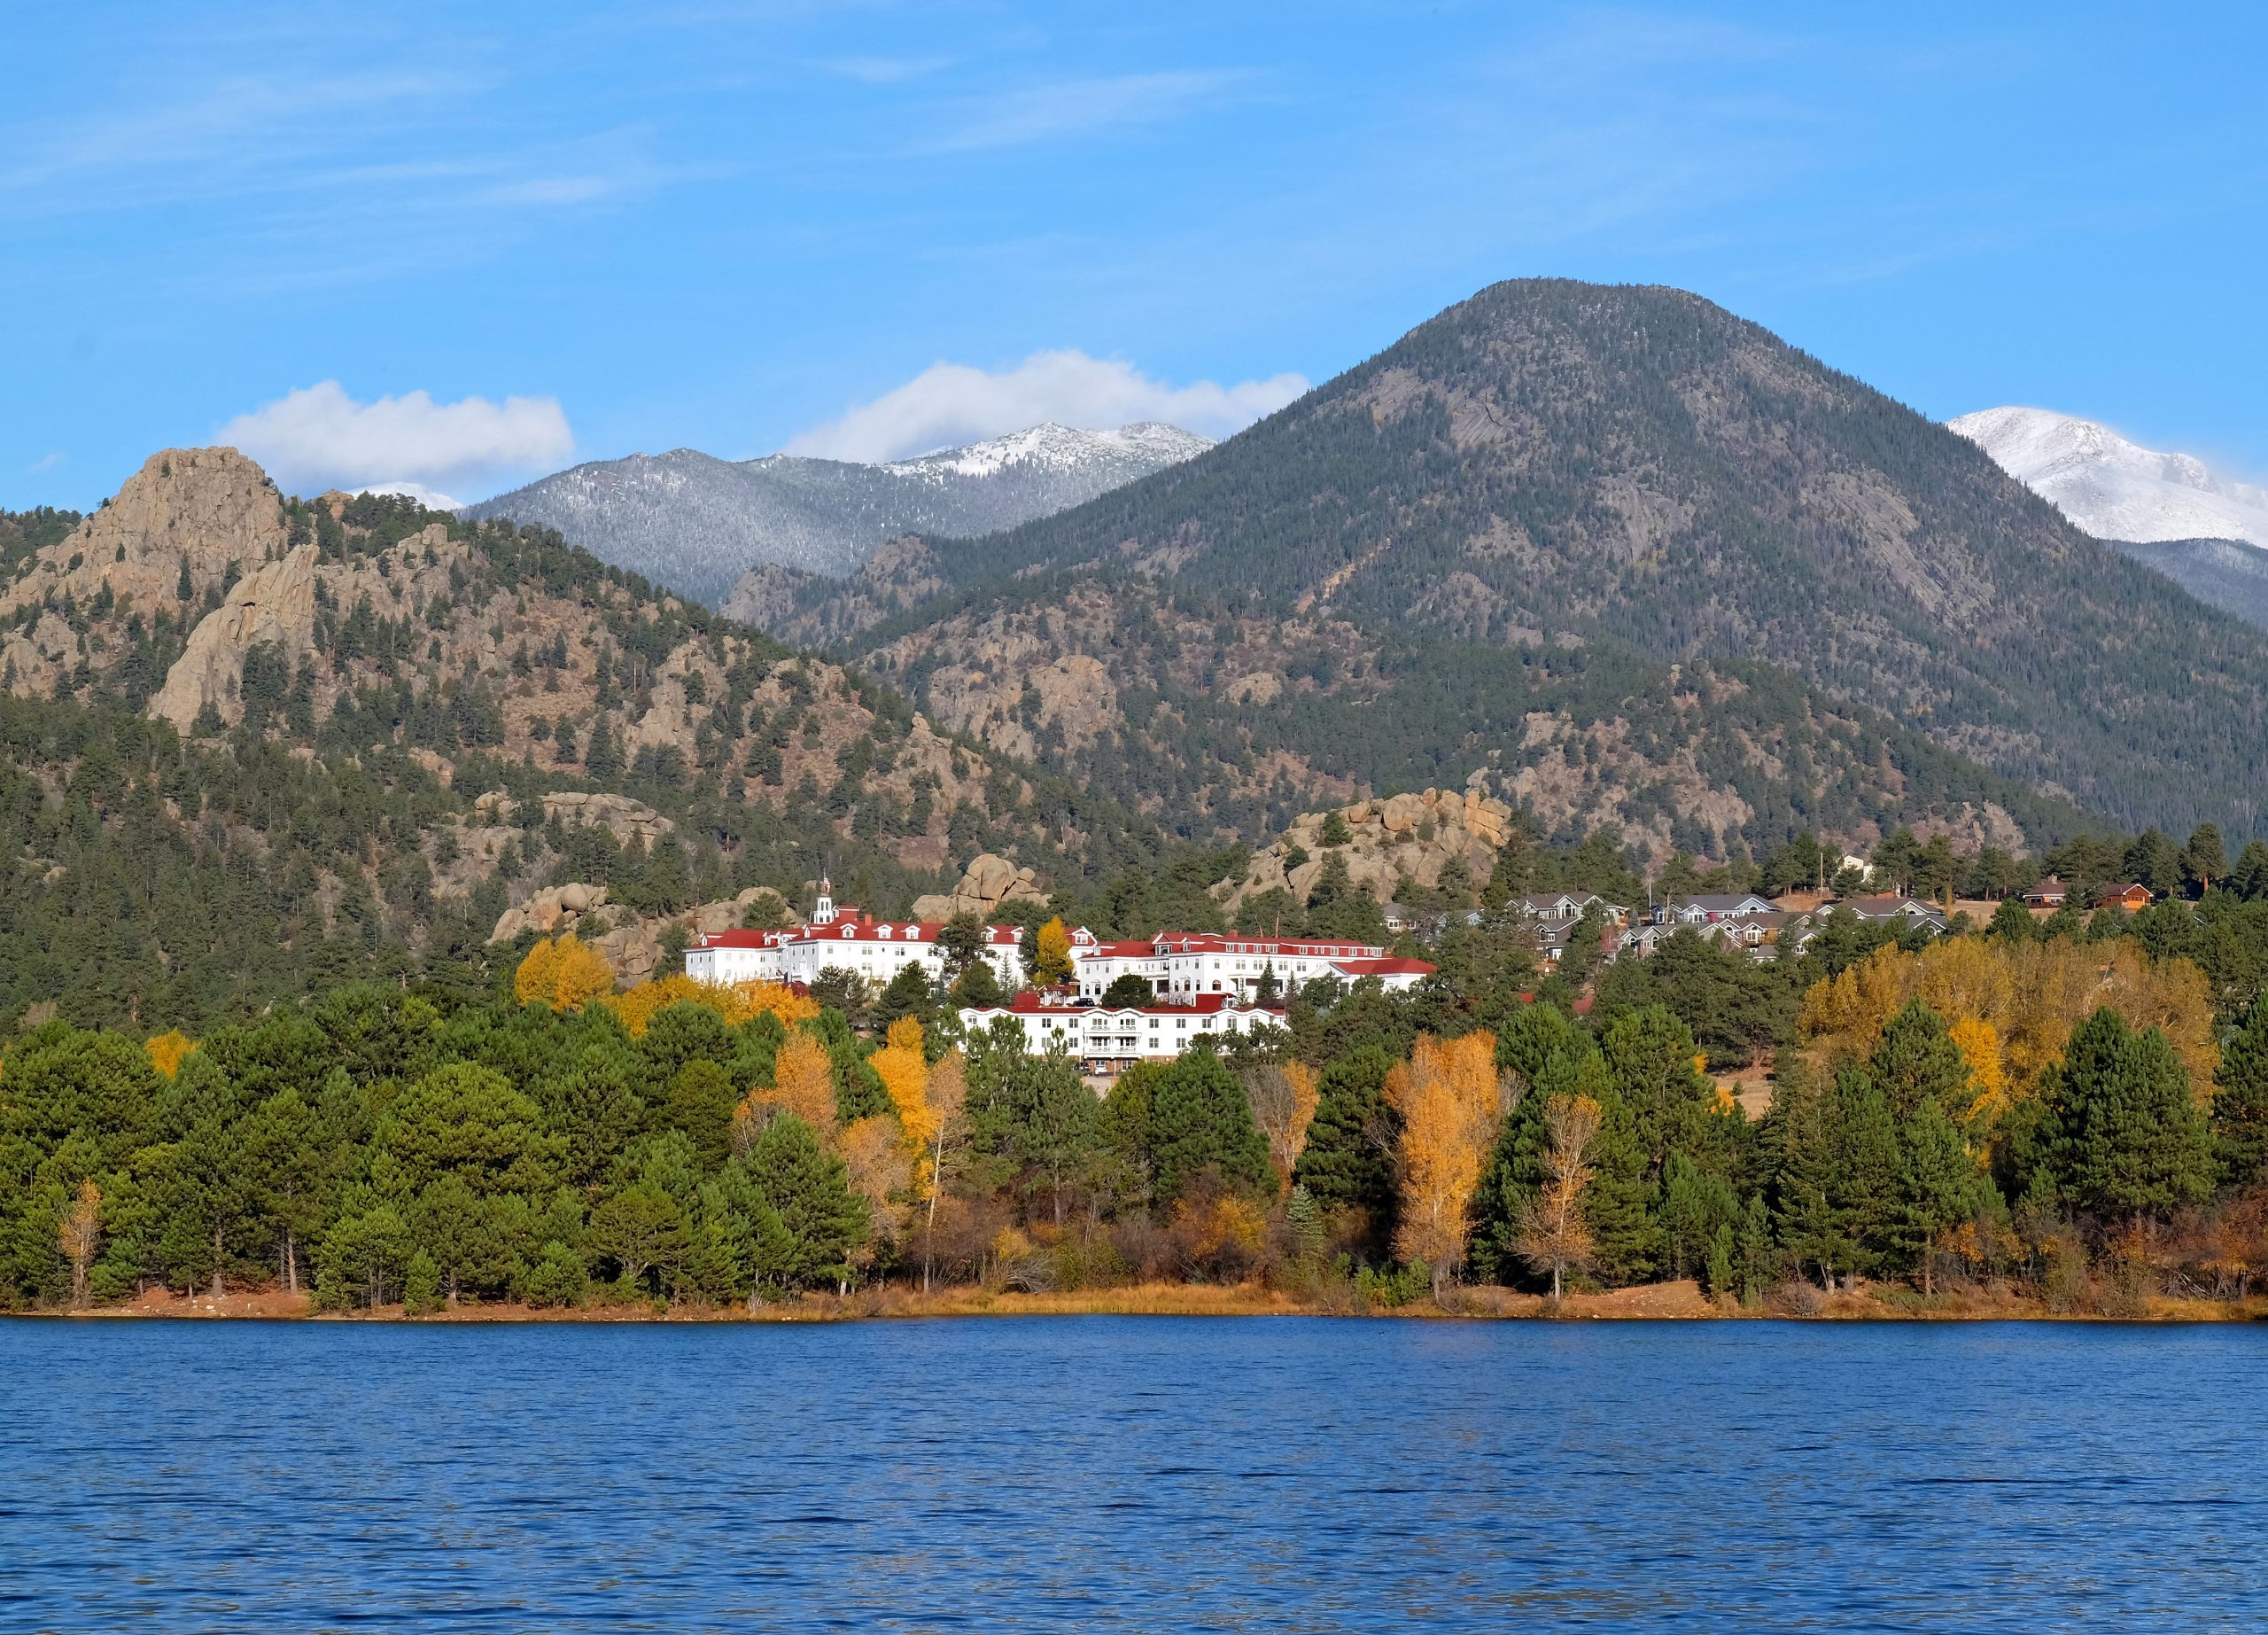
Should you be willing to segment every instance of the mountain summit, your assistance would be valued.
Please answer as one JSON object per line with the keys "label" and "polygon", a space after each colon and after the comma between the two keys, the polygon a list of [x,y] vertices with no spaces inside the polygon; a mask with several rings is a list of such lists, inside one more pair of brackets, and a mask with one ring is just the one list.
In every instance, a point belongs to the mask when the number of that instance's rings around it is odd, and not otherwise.
{"label": "mountain summit", "polygon": [[[879,674],[900,677],[942,721],[1047,759],[1089,763],[1104,788],[1146,754],[1176,814],[1216,813],[1248,834],[1237,803],[1314,800],[1359,782],[1417,788],[1484,754],[1540,788],[1567,779],[1570,821],[1607,819],[1712,854],[1812,822],[1852,828],[1872,799],[1908,810],[1922,772],[1835,767],[1814,732],[1820,697],[1767,685],[1763,667],[1898,724],[2044,795],[2069,797],[2127,827],[2253,826],[2262,814],[2259,747],[2268,728],[2268,642],[2110,549],[2007,476],[1977,445],[1704,299],[1675,289],[1526,279],[1489,286],[1262,422],[1198,456],[1055,517],[940,550],[894,545],[847,584],[804,582],[765,624],[795,640],[851,642]],[[1713,751],[1699,780],[1738,796],[1702,819],[1664,758],[1729,718],[1684,703],[1702,664],[1756,666],[1718,689],[1788,713]],[[1643,724],[1660,746],[1610,799],[1586,774]],[[1604,689],[1614,653],[1689,668],[1621,702]],[[1570,764],[1534,720],[1557,697],[1598,743]],[[1023,677],[1053,662],[1066,667],[1060,723],[1044,684],[1027,702]]]}
{"label": "mountain summit", "polygon": [[2268,490],[2218,477],[2203,462],[2187,454],[2155,451],[2138,446],[2098,423],[2038,408],[2001,407],[1961,416],[1947,424],[1984,448],[2007,472],[2050,502],[2083,531],[2104,540],[2149,542],[2208,539],[2240,540],[2268,548]]}
{"label": "mountain summit", "polygon": [[768,564],[831,576],[849,574],[889,538],[909,533],[958,538],[986,533],[1051,515],[1192,456],[1211,446],[1208,439],[1169,425],[1145,423],[1095,432],[1050,424],[905,461],[872,464],[777,455],[734,463],[689,449],[580,465],[462,510],[470,519],[506,518],[549,526],[609,563],[716,606],[748,571]]}

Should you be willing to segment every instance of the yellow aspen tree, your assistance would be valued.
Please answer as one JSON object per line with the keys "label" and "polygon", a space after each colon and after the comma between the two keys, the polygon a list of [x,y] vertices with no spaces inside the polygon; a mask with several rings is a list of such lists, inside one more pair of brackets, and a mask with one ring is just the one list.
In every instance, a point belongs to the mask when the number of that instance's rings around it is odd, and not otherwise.
{"label": "yellow aspen tree", "polygon": [[557,964],[554,974],[552,1000],[555,1009],[579,1012],[587,1002],[612,993],[616,985],[613,970],[597,949],[581,941],[574,933],[569,931],[557,939]]}
{"label": "yellow aspen tree", "polygon": [[905,1148],[904,1135],[893,1114],[876,1114],[853,1121],[843,1130],[838,1148],[844,1163],[847,1185],[868,1201],[874,1233],[859,1252],[859,1265],[870,1264],[878,1247],[895,1246],[905,1235],[911,1207],[907,1194],[913,1173]]}
{"label": "yellow aspen tree", "polygon": [[182,1063],[189,1055],[197,1049],[197,1043],[176,1029],[154,1037],[146,1041],[145,1048],[156,1071],[168,1080],[176,1075]]}
{"label": "yellow aspen tree", "polygon": [[1550,1273],[1552,1301],[1563,1298],[1565,1273],[1591,1264],[1596,1246],[1582,1211],[1581,1194],[1594,1173],[1587,1155],[1599,1131],[1601,1110],[1596,1101],[1588,1096],[1553,1095],[1544,1108],[1545,1144],[1541,1158],[1545,1175],[1544,1184],[1520,1206],[1516,1249],[1534,1270]]}
{"label": "yellow aspen tree", "polygon": [[925,1093],[932,1126],[928,1168],[923,1260],[923,1292],[931,1289],[936,1204],[943,1187],[945,1153],[949,1142],[963,1133],[967,1093],[965,1060],[959,1051],[951,1051],[930,1067]]}
{"label": "yellow aspen tree", "polygon": [[742,1104],[742,1115],[751,1121],[761,1117],[764,1108],[790,1111],[812,1126],[824,1142],[831,1143],[836,1129],[836,1109],[832,1063],[825,1047],[807,1032],[798,1028],[782,1043],[775,1059],[774,1085],[757,1087]]}
{"label": "yellow aspen tree", "polygon": [[1495,1037],[1484,1031],[1448,1041],[1420,1034],[1413,1044],[1411,1058],[1388,1073],[1383,1094],[1403,1120],[1397,1164],[1402,1209],[1395,1235],[1395,1250],[1405,1261],[1425,1261],[1431,1272],[1437,1299],[1463,1260],[1471,1231],[1469,1211],[1502,1116],[1502,1094],[1495,1065]]}
{"label": "yellow aspen tree", "polygon": [[539,1001],[549,1003],[554,994],[559,954],[557,947],[550,938],[538,940],[522,960],[515,972],[514,991],[516,1001],[523,1006]]}
{"label": "yellow aspen tree", "polygon": [[936,1135],[936,1120],[928,1101],[928,1065],[923,1053],[921,1027],[917,1020],[908,1016],[893,1022],[888,1029],[885,1046],[868,1058],[894,1108],[913,1168],[911,1187],[917,1203],[925,1199],[933,1172],[929,1152]]}
{"label": "yellow aspen tree", "polygon": [[1993,1023],[1976,1016],[1959,1016],[1951,1022],[1948,1033],[1969,1070],[1972,1099],[1968,1116],[1971,1123],[1989,1131],[2010,1108],[2010,1104],[1998,1031]]}
{"label": "yellow aspen tree", "polygon": [[59,1246],[70,1265],[72,1273],[72,1303],[74,1307],[84,1306],[88,1297],[88,1273],[98,1243],[102,1198],[98,1187],[90,1178],[82,1181],[73,1200],[65,1209],[58,1224]]}
{"label": "yellow aspen tree", "polygon": [[1044,987],[1070,981],[1073,975],[1069,933],[1060,916],[1051,918],[1040,927],[1037,934],[1037,957],[1031,979],[1034,986]]}
{"label": "yellow aspen tree", "polygon": [[1246,1087],[1256,1124],[1269,1145],[1271,1162],[1284,1190],[1289,1191],[1292,1174],[1302,1151],[1319,1098],[1319,1077],[1314,1068],[1293,1059],[1261,1067],[1246,1075]]}

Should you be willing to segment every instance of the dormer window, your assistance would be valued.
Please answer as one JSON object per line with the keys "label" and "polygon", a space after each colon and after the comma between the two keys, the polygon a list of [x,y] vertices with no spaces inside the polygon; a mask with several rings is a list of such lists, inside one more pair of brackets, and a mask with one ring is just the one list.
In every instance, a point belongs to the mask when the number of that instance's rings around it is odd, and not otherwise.
{"label": "dormer window", "polygon": [[876,934],[880,939],[888,940],[891,936],[891,929],[889,924],[884,923],[878,926]]}

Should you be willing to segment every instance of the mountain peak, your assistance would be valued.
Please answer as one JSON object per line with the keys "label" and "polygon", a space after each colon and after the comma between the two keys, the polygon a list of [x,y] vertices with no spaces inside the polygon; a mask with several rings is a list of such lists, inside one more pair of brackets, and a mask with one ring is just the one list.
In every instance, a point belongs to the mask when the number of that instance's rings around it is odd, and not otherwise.
{"label": "mountain peak", "polygon": [[2097,422],[2044,409],[2004,405],[1950,420],[1949,428],[1982,447],[2002,469],[2061,510],[2078,527],[2101,539],[2148,542],[2206,538],[2238,539],[2268,548],[2268,490],[2219,477],[2194,455],[2145,448]]}
{"label": "mountain peak", "polygon": [[887,540],[910,533],[959,539],[983,534],[1052,514],[1204,451],[1210,440],[1173,426],[1147,422],[1099,432],[1045,423],[996,438],[899,462],[867,463],[778,455],[730,463],[689,449],[586,463],[462,510],[464,516],[548,525],[602,559],[715,605],[750,571],[768,565],[840,577],[852,572]]}

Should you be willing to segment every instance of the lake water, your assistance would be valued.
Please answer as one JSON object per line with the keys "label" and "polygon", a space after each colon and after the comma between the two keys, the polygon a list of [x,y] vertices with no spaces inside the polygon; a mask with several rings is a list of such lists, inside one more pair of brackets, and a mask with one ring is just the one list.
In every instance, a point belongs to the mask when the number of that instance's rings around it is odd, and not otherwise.
{"label": "lake water", "polygon": [[1996,1325],[1575,1324],[1092,1318],[812,1326],[422,1326],[0,1321],[0,1628],[289,1628],[1116,1627],[1325,1630],[1347,1627],[2258,1630],[2268,1615],[2268,1329]]}

